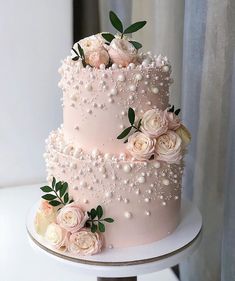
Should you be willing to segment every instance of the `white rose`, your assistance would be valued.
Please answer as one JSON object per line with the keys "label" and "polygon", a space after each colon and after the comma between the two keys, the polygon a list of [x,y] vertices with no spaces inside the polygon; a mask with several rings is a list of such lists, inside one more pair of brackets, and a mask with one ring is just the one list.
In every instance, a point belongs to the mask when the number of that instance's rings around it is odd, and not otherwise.
{"label": "white rose", "polygon": [[130,153],[132,156],[138,160],[149,160],[150,158],[154,153],[156,140],[155,139],[151,139],[143,133],[139,132],[136,132],[128,138],[127,149]]}
{"label": "white rose", "polygon": [[[109,62],[109,57],[108,53],[104,47],[104,43],[101,38],[101,37],[98,33],[97,35],[93,35],[85,38],[81,40],[78,42],[82,48],[84,52],[85,58],[85,62],[90,65],[97,68],[102,64],[107,65]],[[76,42],[73,47],[79,54],[78,46]]]}
{"label": "white rose", "polygon": [[181,138],[185,146],[189,144],[191,140],[191,135],[187,128],[182,124],[181,125],[176,131],[176,132]]}
{"label": "white rose", "polygon": [[45,233],[47,228],[50,223],[55,222],[56,218],[56,212],[57,214],[56,208],[55,208],[48,203],[48,201],[44,200],[42,200],[39,208],[36,213],[35,219],[34,221],[35,229],[38,234],[43,236]]}
{"label": "white rose", "polygon": [[85,224],[88,218],[88,216],[76,203],[73,203],[66,205],[62,208],[60,210],[57,217],[57,223],[63,228],[72,233],[77,231],[82,228]]}
{"label": "white rose", "polygon": [[156,138],[161,135],[165,133],[168,129],[168,120],[166,114],[166,112],[156,109],[151,109],[153,110],[148,110],[148,111],[144,113],[141,123],[141,128],[140,126],[141,131],[150,137]]}
{"label": "white rose", "polygon": [[116,38],[112,40],[110,45],[108,48],[108,52],[111,59],[113,63],[124,66],[128,66],[131,63],[136,61],[137,57],[137,51],[135,47],[129,42],[125,39],[122,39]]}
{"label": "white rose", "polygon": [[68,250],[72,253],[76,255],[92,255],[97,253],[101,251],[102,245],[102,240],[99,234],[97,233],[93,233],[88,229],[83,228],[85,229],[82,229],[78,232],[72,234],[69,239],[68,246]]}
{"label": "white rose", "polygon": [[57,249],[64,250],[68,249],[67,248],[68,238],[68,232],[60,227],[59,225],[55,223],[52,223],[48,225],[45,235],[45,240],[52,246]]}
{"label": "white rose", "polygon": [[179,163],[183,156],[182,149],[182,141],[178,134],[175,131],[169,130],[164,134],[162,135],[157,138],[156,147],[155,152],[156,150],[156,160],[161,160],[171,164],[174,163],[179,164]]}

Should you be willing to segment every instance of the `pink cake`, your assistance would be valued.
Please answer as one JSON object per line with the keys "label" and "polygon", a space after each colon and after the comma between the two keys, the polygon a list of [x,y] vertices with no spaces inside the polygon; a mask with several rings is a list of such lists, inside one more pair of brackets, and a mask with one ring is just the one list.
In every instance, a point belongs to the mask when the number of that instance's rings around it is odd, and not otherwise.
{"label": "pink cake", "polygon": [[[152,55],[151,53],[141,53],[133,47],[129,46],[128,38],[113,37],[109,46],[105,42],[105,37],[98,34],[79,41],[79,47],[75,44],[73,49],[74,53],[63,61],[59,71],[61,78],[59,85],[63,92],[63,123],[59,129],[51,133],[47,141],[47,147],[45,155],[49,183],[54,178],[68,183],[70,196],[84,211],[88,211],[98,205],[102,206],[105,215],[114,219],[114,223],[108,226],[103,234],[104,247],[119,248],[141,245],[159,240],[167,236],[175,230],[180,221],[181,191],[181,181],[184,167],[183,158],[190,135],[177,116],[179,112],[169,105],[169,88],[172,82],[170,63],[166,57]],[[129,133],[121,140],[120,133],[133,124]],[[81,45],[83,52],[79,53]]]}

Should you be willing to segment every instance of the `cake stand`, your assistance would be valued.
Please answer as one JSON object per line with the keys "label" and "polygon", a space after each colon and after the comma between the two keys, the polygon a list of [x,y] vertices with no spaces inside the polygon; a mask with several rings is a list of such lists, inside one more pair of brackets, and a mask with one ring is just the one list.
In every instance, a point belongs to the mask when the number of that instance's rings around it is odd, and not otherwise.
{"label": "cake stand", "polygon": [[197,248],[201,240],[202,232],[202,218],[200,213],[196,207],[190,202],[188,200],[182,199],[181,218],[181,222],[175,231],[164,239],[150,244],[122,249],[106,249],[100,254],[84,257],[75,257],[68,254],[58,252],[48,247],[45,243],[35,231],[33,221],[39,203],[35,204],[28,213],[26,224],[31,246],[50,256],[69,268],[74,267],[82,274],[98,276],[97,280],[100,281],[133,281],[137,280],[137,275],[155,272],[176,265],[194,252]]}

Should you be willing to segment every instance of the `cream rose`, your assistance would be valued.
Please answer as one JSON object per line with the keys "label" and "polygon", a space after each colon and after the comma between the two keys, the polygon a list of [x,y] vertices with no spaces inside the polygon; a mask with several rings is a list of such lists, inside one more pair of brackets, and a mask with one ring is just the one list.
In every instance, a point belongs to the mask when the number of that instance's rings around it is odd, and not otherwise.
{"label": "cream rose", "polygon": [[165,113],[168,120],[168,129],[170,130],[174,130],[178,129],[181,125],[181,122],[179,117],[173,112],[166,111],[168,110],[166,108]]}
{"label": "cream rose", "polygon": [[68,244],[68,249],[72,254],[79,255],[92,255],[97,253],[101,251],[102,245],[102,240],[99,234],[97,233],[93,233],[88,229],[83,228],[85,229],[82,229],[78,232],[71,234]]}
{"label": "cream rose", "polygon": [[140,132],[136,132],[128,138],[127,149],[130,153],[132,156],[138,160],[148,160],[154,153],[156,141],[155,139],[151,139],[143,133]]}
{"label": "cream rose", "polygon": [[182,124],[181,125],[176,131],[176,132],[181,138],[183,142],[183,143],[185,146],[189,144],[191,140],[191,135],[187,128]]}
{"label": "cream rose", "polygon": [[[85,62],[90,65],[97,68],[102,64],[107,65],[109,62],[109,56],[107,51],[104,47],[104,43],[101,38],[101,37],[98,33],[97,35],[93,35],[83,39],[78,42],[82,48],[84,52],[85,58]],[[77,43],[75,43],[73,47],[79,54]]]}
{"label": "cream rose", "polygon": [[112,62],[118,64],[118,65],[127,66],[131,63],[135,62],[137,58],[137,51],[135,47],[129,42],[125,39],[116,38],[112,40],[109,47],[108,48],[108,52]]}
{"label": "cream rose", "polygon": [[156,160],[160,160],[165,161],[168,163],[174,163],[178,164],[182,158],[182,141],[178,134],[172,130],[168,130],[165,134],[162,135],[157,138],[156,147],[155,152],[156,150]]}
{"label": "cream rose", "polygon": [[67,248],[68,240],[68,232],[60,227],[59,225],[55,223],[52,223],[48,225],[45,235],[45,240],[56,249],[64,250],[64,252]]}
{"label": "cream rose", "polygon": [[73,233],[77,231],[83,227],[88,218],[88,215],[75,203],[71,203],[61,208],[57,216],[57,222],[61,227],[70,232]]}
{"label": "cream rose", "polygon": [[168,129],[168,120],[166,112],[156,109],[151,109],[153,110],[148,110],[148,111],[144,113],[141,123],[141,131],[150,137],[155,138],[165,133]]}
{"label": "cream rose", "polygon": [[35,219],[34,222],[35,225],[35,229],[38,234],[43,236],[45,233],[47,228],[50,223],[55,222],[56,218],[56,209],[47,202],[49,201],[43,200],[42,200],[39,208],[36,213]]}

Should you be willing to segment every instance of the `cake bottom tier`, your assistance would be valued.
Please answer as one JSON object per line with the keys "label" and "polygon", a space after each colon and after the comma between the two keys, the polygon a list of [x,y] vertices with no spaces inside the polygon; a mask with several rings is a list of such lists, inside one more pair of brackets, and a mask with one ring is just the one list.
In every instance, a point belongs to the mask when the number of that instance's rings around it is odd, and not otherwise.
{"label": "cake bottom tier", "polygon": [[99,205],[103,207],[105,217],[111,217],[115,220],[113,224],[106,224],[106,230],[104,234],[105,246],[110,248],[114,247],[117,248],[135,246],[150,243],[161,239],[172,233],[179,223],[180,217],[181,181],[183,170],[183,162],[180,164],[170,164],[154,161],[144,162],[121,159],[117,157],[108,155],[104,156],[98,153],[87,154],[80,149],[75,148],[72,144],[65,144],[63,136],[63,130],[60,129],[51,133],[47,142],[47,149],[45,154],[48,176],[48,181],[51,181],[53,175],[57,180],[62,180],[68,182],[69,186],[69,192],[73,199],[80,204],[85,211],[89,211]]}

